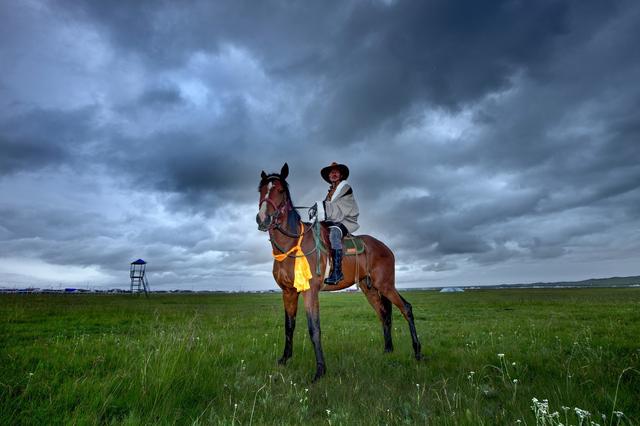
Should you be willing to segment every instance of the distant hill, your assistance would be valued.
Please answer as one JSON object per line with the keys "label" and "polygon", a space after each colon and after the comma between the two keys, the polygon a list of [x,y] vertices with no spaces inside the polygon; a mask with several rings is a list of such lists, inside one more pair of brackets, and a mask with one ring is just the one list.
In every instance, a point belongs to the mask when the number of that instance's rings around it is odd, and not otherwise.
{"label": "distant hill", "polygon": [[640,286],[640,276],[632,276],[628,277],[621,277],[599,278],[590,279],[579,281],[545,282],[512,284],[504,284],[484,286],[465,286],[465,288],[541,288],[564,287],[619,287]]}

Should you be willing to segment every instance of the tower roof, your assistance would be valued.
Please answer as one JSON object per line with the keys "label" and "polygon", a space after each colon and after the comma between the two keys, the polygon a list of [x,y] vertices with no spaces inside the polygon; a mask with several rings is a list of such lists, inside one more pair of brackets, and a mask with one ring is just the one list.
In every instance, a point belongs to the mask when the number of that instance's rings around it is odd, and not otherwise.
{"label": "tower roof", "polygon": [[137,259],[137,260],[131,263],[132,264],[145,264],[148,262],[145,262],[145,261],[141,259]]}

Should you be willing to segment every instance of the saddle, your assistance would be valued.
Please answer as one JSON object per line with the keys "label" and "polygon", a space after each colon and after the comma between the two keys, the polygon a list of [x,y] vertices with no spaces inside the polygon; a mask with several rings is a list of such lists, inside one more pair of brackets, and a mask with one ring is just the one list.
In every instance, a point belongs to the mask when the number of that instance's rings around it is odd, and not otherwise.
{"label": "saddle", "polygon": [[[363,254],[365,251],[365,245],[363,240],[360,237],[352,235],[350,233],[343,237],[343,250],[344,256],[351,256]],[[327,225],[321,222],[321,241],[325,249],[331,247],[329,239],[329,230]]]}

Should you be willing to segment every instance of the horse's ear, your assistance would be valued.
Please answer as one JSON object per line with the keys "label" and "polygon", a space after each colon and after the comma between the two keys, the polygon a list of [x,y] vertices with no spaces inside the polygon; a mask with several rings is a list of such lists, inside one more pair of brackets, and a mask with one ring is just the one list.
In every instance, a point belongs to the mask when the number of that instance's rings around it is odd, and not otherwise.
{"label": "horse's ear", "polygon": [[285,163],[282,168],[280,174],[281,179],[285,180],[287,177],[289,173],[289,168],[287,163]]}
{"label": "horse's ear", "polygon": [[264,179],[268,176],[267,175],[263,170],[261,173],[261,178]]}

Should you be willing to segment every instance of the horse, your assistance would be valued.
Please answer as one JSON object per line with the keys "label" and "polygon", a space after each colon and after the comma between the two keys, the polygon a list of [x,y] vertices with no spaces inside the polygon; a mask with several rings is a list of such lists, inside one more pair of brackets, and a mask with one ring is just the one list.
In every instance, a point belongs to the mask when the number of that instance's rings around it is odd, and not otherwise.
{"label": "horse", "polygon": [[[392,331],[392,304],[398,308],[408,323],[415,357],[418,361],[422,359],[421,346],[416,330],[411,304],[399,294],[395,286],[395,260],[393,252],[382,242],[369,235],[356,236],[364,242],[365,250],[363,255],[355,256],[344,256],[342,265],[345,279],[335,285],[327,286],[324,282],[324,265],[328,265],[327,252],[318,244],[319,238],[314,235],[314,223],[303,222],[293,204],[286,179],[290,171],[286,162],[279,173],[268,174],[262,171],[259,186],[259,211],[256,218],[259,230],[269,233],[274,259],[278,254],[285,258],[281,261],[274,260],[273,275],[277,285],[281,288],[285,314],[284,322],[285,338],[283,355],[277,362],[283,366],[291,357],[299,294],[298,290],[294,287],[296,257],[306,256],[310,271],[314,271],[309,281],[309,289],[302,292],[307,320],[308,329],[316,357],[316,371],[313,379],[313,383],[326,374],[326,366],[321,341],[319,298],[319,291],[335,291],[344,289],[357,284],[378,316],[382,324],[385,352],[393,352]],[[325,240],[328,232],[324,225],[321,229]],[[297,243],[301,251],[294,251]]]}

